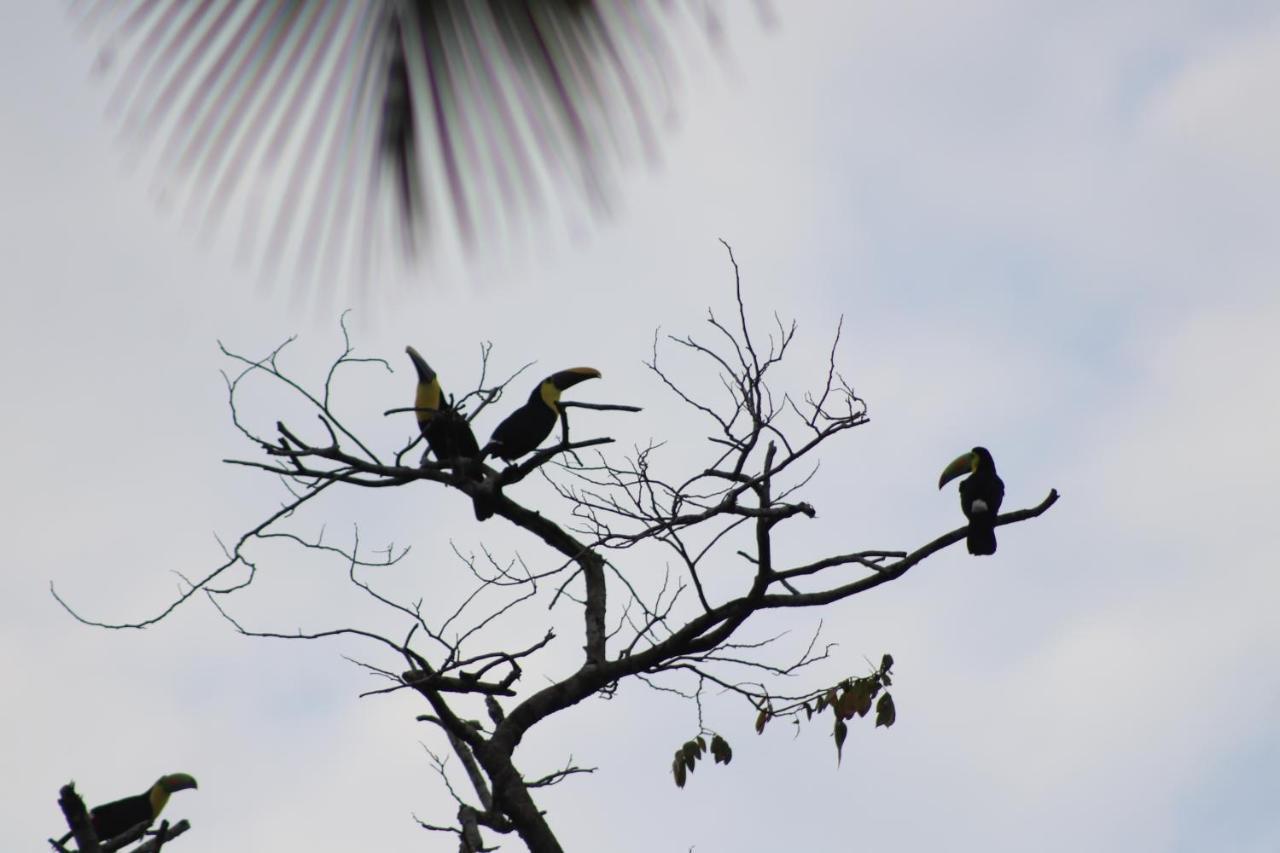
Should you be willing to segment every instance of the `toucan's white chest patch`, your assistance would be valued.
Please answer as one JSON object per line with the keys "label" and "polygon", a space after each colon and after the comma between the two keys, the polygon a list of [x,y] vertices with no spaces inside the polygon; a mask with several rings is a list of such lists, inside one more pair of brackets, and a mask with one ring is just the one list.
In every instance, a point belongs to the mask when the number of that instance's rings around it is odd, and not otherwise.
{"label": "toucan's white chest patch", "polygon": [[988,503],[981,499],[975,499],[971,506],[971,512],[975,514],[984,514],[988,512],[989,508]]}

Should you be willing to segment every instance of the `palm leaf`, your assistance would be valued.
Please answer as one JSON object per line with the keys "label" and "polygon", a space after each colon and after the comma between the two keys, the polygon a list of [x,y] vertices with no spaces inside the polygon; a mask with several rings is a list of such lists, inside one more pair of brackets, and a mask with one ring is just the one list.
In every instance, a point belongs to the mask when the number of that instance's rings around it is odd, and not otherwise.
{"label": "palm leaf", "polygon": [[354,260],[364,270],[379,250],[391,244],[412,259],[444,231],[469,248],[492,245],[534,217],[577,206],[593,214],[608,212],[618,166],[657,153],[656,120],[672,110],[672,85],[683,31],[717,32],[716,19],[702,0],[75,0],[73,14],[104,39],[104,63],[115,84],[109,105],[129,134],[154,143],[148,148],[175,193],[213,226],[238,215],[247,250],[271,263],[292,257],[304,271]]}

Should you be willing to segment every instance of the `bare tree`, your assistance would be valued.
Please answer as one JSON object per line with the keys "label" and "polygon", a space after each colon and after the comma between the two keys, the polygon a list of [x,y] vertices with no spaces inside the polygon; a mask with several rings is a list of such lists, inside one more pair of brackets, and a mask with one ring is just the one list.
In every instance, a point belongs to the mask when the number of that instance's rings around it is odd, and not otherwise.
{"label": "bare tree", "polygon": [[[775,639],[745,630],[769,610],[820,609],[895,580],[929,557],[966,538],[963,526],[910,550],[864,549],[797,563],[774,551],[775,529],[816,512],[800,495],[814,473],[820,448],[867,422],[866,406],[837,368],[838,326],[814,391],[792,392],[773,387],[779,366],[791,351],[797,328],[776,318],[765,334],[751,329],[733,256],[736,301],[729,319],[708,311],[705,337],[655,337],[648,368],[711,429],[705,461],[678,475],[666,474],[661,444],[651,443],[621,456],[605,451],[609,437],[570,440],[567,409],[560,442],[503,469],[473,460],[410,460],[420,438],[390,452],[374,446],[334,411],[335,379],[351,369],[390,366],[383,360],[357,357],[344,330],[345,346],[315,391],[285,373],[279,362],[284,345],[257,360],[223,350],[240,368],[227,378],[232,421],[266,458],[228,461],[279,476],[290,489],[290,500],[227,547],[226,559],[149,620],[123,624],[75,618],[107,628],[142,627],[165,618],[184,602],[203,594],[244,635],[296,639],[353,636],[383,649],[399,664],[363,664],[389,681],[381,692],[412,690],[426,702],[420,720],[436,725],[472,789],[465,797],[452,785],[443,756],[432,757],[459,805],[453,826],[422,822],[427,829],[456,833],[463,853],[486,850],[486,833],[516,833],[532,851],[560,851],[561,843],[534,797],[537,790],[590,770],[571,763],[538,778],[525,777],[512,758],[516,748],[542,721],[596,694],[609,695],[628,678],[686,697],[697,709],[699,730],[675,751],[671,771],[680,786],[708,751],[718,764],[733,758],[727,739],[703,722],[702,699],[708,689],[738,697],[760,731],[772,719],[787,718],[799,723],[828,714],[839,752],[850,720],[874,714],[876,726],[894,723],[891,655],[840,680],[797,691],[780,688],[832,653],[816,634],[795,653],[780,655]],[[421,481],[488,501],[496,514],[546,547],[549,556],[536,563],[456,552],[473,588],[443,616],[384,594],[368,578],[369,569],[398,565],[406,551],[364,552],[358,540],[343,548],[285,529],[317,496],[334,487],[390,488]],[[307,551],[342,556],[352,585],[390,611],[400,626],[394,634],[351,627],[292,633],[249,628],[230,612],[228,601],[249,591],[259,570],[252,546],[265,540],[285,541]],[[532,603],[580,610],[583,654],[576,669],[541,686],[522,678],[526,668],[557,638],[554,629],[489,645],[489,628]],[[273,436],[256,434],[241,418],[239,390],[250,376],[265,376],[315,410],[324,436],[318,443],[280,421]],[[560,521],[517,500],[517,485],[537,473],[558,494]],[[479,386],[454,404],[475,414],[501,399],[515,376],[489,384],[487,346]],[[715,393],[695,391],[666,366],[670,350],[707,367]],[[1038,517],[1058,499],[1052,490],[1039,505],[998,516],[998,526]],[[711,564],[736,560],[746,571],[709,572]]]}

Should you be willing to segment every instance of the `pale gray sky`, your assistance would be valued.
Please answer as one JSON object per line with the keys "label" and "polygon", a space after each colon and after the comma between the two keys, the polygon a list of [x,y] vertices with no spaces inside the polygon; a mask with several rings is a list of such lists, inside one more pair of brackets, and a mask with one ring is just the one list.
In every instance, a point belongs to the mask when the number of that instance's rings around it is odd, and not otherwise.
{"label": "pale gray sky", "polygon": [[[699,437],[642,367],[654,329],[698,331],[704,305],[726,307],[731,275],[717,236],[733,243],[757,317],[796,317],[804,337],[792,376],[818,370],[836,316],[846,317],[841,367],[869,403],[872,421],[833,446],[807,496],[820,513],[780,537],[792,554],[919,544],[958,523],[957,497],[934,487],[943,464],[978,442],[995,452],[1011,508],[1035,504],[1054,486],[1064,499],[1041,520],[1001,531],[999,555],[976,561],[955,547],[894,583],[821,614],[838,653],[812,682],[856,672],[887,650],[897,658],[898,724],[889,732],[855,724],[837,769],[827,725],[753,733],[750,713],[727,700],[708,703],[708,723],[734,744],[734,765],[699,770],[683,792],[669,781],[670,751],[697,730],[693,709],[635,686],[579,706],[533,734],[518,755],[526,773],[547,772],[568,757],[601,769],[542,797],[569,850],[980,850],[1273,851],[1280,846],[1274,794],[1280,749],[1276,550],[1280,327],[1280,127],[1272,102],[1280,84],[1280,14],[1271,3],[829,3],[789,2],[773,34],[737,21],[727,68],[708,63],[686,89],[659,168],[630,172],[615,222],[465,269],[447,261],[411,279],[372,282],[381,299],[351,302],[359,351],[391,359],[396,375],[370,374],[348,386],[351,417],[388,446],[410,433],[380,411],[409,401],[406,343],[420,347],[453,388],[474,378],[479,341],[494,340],[500,366],[594,364],[606,378],[581,387],[583,399],[638,402],[646,414],[607,425],[623,447],[674,431],[671,459],[690,458]],[[47,594],[50,583],[102,618],[146,616],[175,591],[174,571],[196,575],[219,562],[218,544],[278,504],[276,484],[219,460],[250,453],[228,423],[216,341],[256,354],[297,332],[296,370],[312,379],[338,344],[335,315],[347,302],[300,306],[235,260],[231,240],[206,237],[159,201],[103,113],[107,93],[92,77],[93,43],[73,33],[59,5],[0,0],[0,256],[4,261],[3,311],[8,570],[0,574],[1,849],[37,849],[61,824],[55,794],[70,777],[95,801],[140,790],[163,771],[193,772],[202,789],[174,797],[171,814],[194,822],[180,850],[454,850],[451,838],[425,837],[409,815],[445,823],[455,810],[418,743],[434,744],[411,697],[356,699],[372,683],[340,655],[379,659],[360,645],[275,643],[238,637],[199,601],[146,632],[106,633],[72,623]],[[415,548],[388,588],[446,606],[461,586],[446,543],[543,556],[499,523],[476,525],[465,502],[426,487],[333,498],[302,526]],[[320,629],[346,623],[401,630],[345,587],[342,567],[264,551],[261,583],[234,611],[259,627]],[[540,671],[560,674],[574,664],[581,643],[566,629]],[[573,611],[536,611],[516,626],[577,625]],[[792,614],[769,624],[807,638],[819,615]],[[262,388],[253,417],[270,424],[279,399]],[[663,565],[639,560],[623,569],[653,583]]]}

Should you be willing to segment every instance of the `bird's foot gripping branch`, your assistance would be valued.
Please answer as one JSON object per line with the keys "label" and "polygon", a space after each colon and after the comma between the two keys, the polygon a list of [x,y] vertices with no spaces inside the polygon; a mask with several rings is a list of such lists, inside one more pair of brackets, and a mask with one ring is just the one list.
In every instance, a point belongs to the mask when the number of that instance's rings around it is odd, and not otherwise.
{"label": "bird's foot gripping branch", "polygon": [[[166,617],[182,603],[202,593],[237,631],[248,636],[310,640],[334,638],[380,650],[388,660],[361,664],[387,684],[364,695],[411,692],[425,704],[418,719],[438,729],[440,749],[431,759],[457,806],[454,823],[421,822],[427,830],[454,833],[463,851],[485,850],[495,836],[516,834],[531,851],[560,851],[551,815],[535,799],[540,790],[592,770],[572,762],[531,774],[516,765],[515,748],[546,719],[597,694],[613,696],[625,682],[651,686],[654,702],[670,701],[689,718],[689,739],[678,745],[671,771],[679,785],[710,755],[712,764],[751,764],[736,732],[751,728],[768,738],[776,720],[829,719],[838,757],[857,718],[888,728],[896,719],[893,658],[885,653],[877,665],[846,662],[822,636],[818,614],[843,613],[839,603],[894,580],[943,549],[997,527],[1033,519],[1054,505],[1056,491],[1035,507],[1002,514],[976,448],[961,466],[982,489],[960,485],[968,523],[912,550],[861,548],[797,560],[776,533],[831,522],[819,515],[818,454],[837,460],[837,440],[868,422],[866,405],[838,369],[839,324],[807,387],[781,387],[779,364],[792,360],[797,325],[776,320],[761,333],[750,324],[733,252],[734,298],[728,318],[708,310],[702,335],[655,336],[648,364],[656,397],[612,405],[563,400],[561,395],[607,388],[595,367],[551,372],[494,425],[484,445],[475,436],[527,366],[489,382],[490,347],[482,347],[479,378],[461,398],[446,394],[436,369],[416,348],[406,350],[412,377],[391,389],[390,408],[338,404],[348,376],[360,370],[392,373],[391,361],[356,356],[343,325],[343,350],[312,385],[285,371],[282,346],[258,360],[224,351],[239,367],[227,380],[232,422],[263,457],[229,461],[282,479],[285,501],[228,546],[224,558],[154,617],[129,623],[84,622],[109,627],[143,627]],[[532,550],[505,557],[482,545],[473,553],[454,540],[494,532],[494,521],[449,532],[457,570],[411,568],[406,547],[370,550],[354,526],[349,544],[334,544],[303,529],[320,527],[317,498],[331,490],[395,489],[415,483],[430,485],[436,502],[464,500],[480,518],[501,517]],[[283,544],[321,561],[338,559],[355,596],[375,603],[387,620],[377,629],[344,625],[281,632],[248,627],[231,613]],[[650,426],[671,432],[621,454],[608,437],[569,440],[569,409],[580,407],[593,427],[612,415],[597,410],[653,411],[659,397],[670,403]],[[258,379],[280,394],[262,432],[254,430],[243,388]],[[398,445],[369,438],[385,415],[406,424]],[[804,609],[811,631],[776,630],[780,620]],[[284,423],[275,412],[302,404],[316,421]],[[533,473],[553,490],[531,505]],[[405,598],[402,585],[421,582],[422,595]],[[594,748],[586,734],[574,751]],[[394,576],[402,594],[385,591]],[[560,440],[545,445],[559,423]]]}

